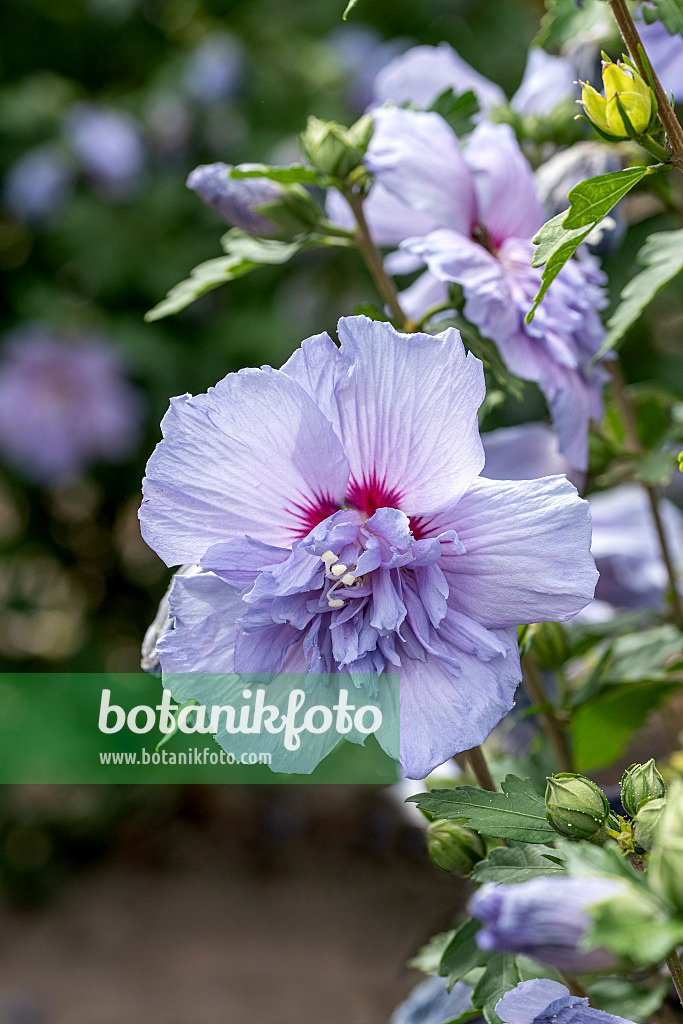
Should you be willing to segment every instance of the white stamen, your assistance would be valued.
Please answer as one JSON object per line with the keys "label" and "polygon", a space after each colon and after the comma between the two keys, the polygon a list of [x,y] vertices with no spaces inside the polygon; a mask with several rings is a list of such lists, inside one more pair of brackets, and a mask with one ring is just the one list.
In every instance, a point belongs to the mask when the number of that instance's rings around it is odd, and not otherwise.
{"label": "white stamen", "polygon": [[338,560],[338,556],[334,554],[331,550],[327,550],[322,554],[321,559],[325,564],[327,569],[332,565]]}
{"label": "white stamen", "polygon": [[328,597],[328,603],[329,607],[334,609],[343,607],[345,602],[341,599],[331,598]]}
{"label": "white stamen", "polygon": [[341,583],[346,586],[350,586],[355,583],[356,577],[351,573],[345,573],[341,579]]}
{"label": "white stamen", "polygon": [[333,565],[330,570],[331,574],[335,577],[341,577],[346,573],[348,567],[344,564],[339,562]]}

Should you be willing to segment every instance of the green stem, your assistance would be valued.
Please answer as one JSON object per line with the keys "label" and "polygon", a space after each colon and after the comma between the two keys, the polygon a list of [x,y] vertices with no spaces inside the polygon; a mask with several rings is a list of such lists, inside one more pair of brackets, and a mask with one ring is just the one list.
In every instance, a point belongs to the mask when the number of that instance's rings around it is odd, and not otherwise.
{"label": "green stem", "polygon": [[363,197],[349,194],[346,197],[352,209],[357,222],[356,243],[362,255],[379,293],[389,309],[393,320],[401,327],[405,329],[408,323],[408,319],[401,307],[398,297],[398,293],[394,280],[385,272],[382,256],[372,240],[363,209]]}
{"label": "green stem", "polygon": [[528,654],[522,658],[523,680],[526,689],[534,704],[543,705],[548,709],[538,712],[541,719],[558,767],[562,772],[573,772],[573,761],[570,747],[564,724],[557,716],[554,709],[548,699],[542,679],[535,663]]}
{"label": "green stem", "polygon": [[410,321],[409,324],[410,328],[414,330],[420,330],[432,317],[438,313],[453,310],[453,301],[440,303],[431,307],[416,321]]}
{"label": "green stem", "polygon": [[648,135],[644,135],[637,139],[639,144],[658,160],[663,163],[668,163],[671,158],[671,154],[664,147],[660,145]]}
{"label": "green stem", "polygon": [[478,783],[481,788],[493,792],[497,792],[497,787],[491,775],[486,761],[481,746],[477,746],[470,749],[465,752],[468,761]]}
{"label": "green stem", "polygon": [[675,948],[670,955],[666,958],[666,964],[670,972],[679,1000],[683,1007],[683,968]]}
{"label": "green stem", "polygon": [[[683,130],[653,67],[648,59],[660,120],[666,132],[671,150],[670,160],[683,173]],[[642,78],[647,81],[649,76],[640,56],[645,50],[625,0],[611,0],[610,5],[627,48]]]}

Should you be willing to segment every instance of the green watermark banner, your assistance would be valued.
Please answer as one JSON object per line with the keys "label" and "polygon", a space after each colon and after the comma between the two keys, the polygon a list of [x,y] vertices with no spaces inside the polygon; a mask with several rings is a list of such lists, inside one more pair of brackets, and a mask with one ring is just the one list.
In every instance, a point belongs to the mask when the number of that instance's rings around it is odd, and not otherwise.
{"label": "green watermark banner", "polygon": [[249,676],[194,674],[157,677],[144,673],[0,673],[0,784],[55,783],[184,784],[393,783],[399,778],[399,675],[329,677],[295,674]]}

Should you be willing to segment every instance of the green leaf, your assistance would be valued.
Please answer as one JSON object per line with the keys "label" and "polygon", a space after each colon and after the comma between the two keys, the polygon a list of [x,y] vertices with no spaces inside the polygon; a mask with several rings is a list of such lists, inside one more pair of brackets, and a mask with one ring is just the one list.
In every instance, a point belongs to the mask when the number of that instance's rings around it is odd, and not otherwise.
{"label": "green leaf", "polygon": [[230,173],[230,178],[239,179],[261,177],[283,184],[317,184],[320,180],[320,174],[312,168],[304,165],[276,166],[261,164],[253,164],[248,169],[240,168],[233,168]]}
{"label": "green leaf", "polygon": [[652,685],[627,686],[616,687],[582,706],[573,716],[571,729],[574,751],[575,769],[580,772],[588,772],[609,765],[621,755],[631,737],[644,723],[648,715],[669,697],[675,688],[673,684],[668,686],[657,683]]}
{"label": "green leaf", "polygon": [[614,348],[658,292],[683,269],[683,229],[650,235],[636,257],[636,262],[646,268],[630,280],[622,291],[619,305],[610,318],[607,324],[607,334],[601,348],[593,362],[601,358],[605,353]]}
{"label": "green leaf", "polygon": [[602,38],[609,33],[611,27],[609,11],[601,0],[585,0],[580,8],[574,0],[546,0],[547,13],[543,16],[539,32],[533,44],[548,49],[559,48],[578,37],[587,34],[591,37]]}
{"label": "green leaf", "polygon": [[588,179],[580,183],[569,192],[570,208],[544,224],[533,240],[537,247],[532,258],[532,266],[544,268],[542,285],[526,318],[526,323],[530,323],[538,306],[561,269],[590,233],[620,199],[652,169],[648,167],[635,167]]}
{"label": "green leaf", "polygon": [[224,235],[221,240],[226,256],[207,261],[192,269],[190,278],[174,286],[163,300],[145,315],[145,320],[151,322],[178,312],[185,308],[203,294],[227,282],[238,278],[264,264],[280,264],[286,262],[301,249],[317,242],[310,238],[305,238],[289,243],[271,239],[255,238],[237,229],[233,229]]}
{"label": "green leaf", "polygon": [[349,0],[343,14],[343,20],[347,20],[349,14],[355,7],[360,0]]}
{"label": "green leaf", "polygon": [[473,1005],[480,1007],[488,1024],[502,1024],[494,1008],[502,997],[523,981],[539,978],[549,978],[560,981],[560,976],[551,968],[546,967],[529,957],[517,954],[504,953],[493,955],[489,960],[483,975],[477,984],[471,997]]}
{"label": "green leaf", "polygon": [[407,966],[429,975],[439,973],[439,966],[445,950],[456,933],[455,929],[433,936],[425,945],[420,948],[415,956],[407,962]]}
{"label": "green leaf", "polygon": [[469,918],[453,934],[444,950],[438,969],[439,975],[446,978],[449,989],[473,968],[484,965],[491,955],[481,950],[476,943],[475,936],[481,925],[479,921]]}
{"label": "green leaf", "polygon": [[480,107],[475,93],[471,90],[457,95],[451,87],[440,94],[433,102],[429,110],[438,113],[449,125],[455,134],[460,137],[470,133],[474,127],[474,118],[479,112]]}
{"label": "green leaf", "polygon": [[476,864],[470,875],[471,879],[480,885],[486,882],[511,883],[526,881],[532,878],[561,872],[561,867],[547,859],[537,847],[526,844],[520,845],[516,844],[493,849],[487,859]]}
{"label": "green leaf", "polygon": [[664,23],[671,34],[683,35],[683,0],[652,0],[656,9],[656,13],[644,5],[643,12],[646,21],[651,22],[658,18]]}
{"label": "green leaf", "polygon": [[509,774],[502,784],[502,792],[491,792],[468,786],[461,786],[450,789],[433,790],[429,793],[415,795],[407,799],[438,818],[460,818],[466,821],[470,827],[490,837],[510,839],[526,843],[544,843],[553,841],[558,835],[545,818],[545,800],[539,795],[530,779],[523,780]]}
{"label": "green leaf", "polygon": [[670,983],[664,978],[651,991],[637,982],[623,977],[602,977],[589,984],[588,990],[592,1003],[596,1008],[639,1024],[645,1024],[659,1010],[666,996]]}

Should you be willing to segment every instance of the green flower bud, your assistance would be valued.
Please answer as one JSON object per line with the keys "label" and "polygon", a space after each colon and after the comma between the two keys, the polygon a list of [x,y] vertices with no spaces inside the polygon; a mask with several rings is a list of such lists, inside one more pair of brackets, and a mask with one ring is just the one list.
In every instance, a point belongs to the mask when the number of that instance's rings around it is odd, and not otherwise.
{"label": "green flower bud", "polygon": [[333,121],[325,121],[313,116],[309,117],[306,128],[301,136],[301,146],[304,153],[315,168],[325,174],[339,178],[346,178],[356,168],[361,165],[364,152],[372,132],[373,125],[372,118],[366,115],[349,129]]}
{"label": "green flower bud", "polygon": [[559,622],[543,622],[535,625],[531,650],[538,667],[544,670],[550,670],[555,669],[562,665],[567,658],[568,652],[567,640],[565,627]]}
{"label": "green flower bud", "polygon": [[475,865],[487,855],[484,842],[478,834],[455,820],[445,819],[436,819],[429,824],[426,833],[427,848],[432,861],[445,871],[460,875],[467,875]]}
{"label": "green flower bud", "polygon": [[648,130],[656,110],[656,103],[649,85],[633,68],[622,62],[603,61],[602,72],[604,96],[597,92],[588,82],[583,83],[581,102],[588,117],[599,130],[615,139],[637,137]]}
{"label": "green flower bud", "polygon": [[634,831],[636,844],[644,850],[649,852],[653,848],[655,831],[667,803],[666,797],[660,797],[646,801],[640,808],[634,821]]}
{"label": "green flower bud", "polygon": [[670,901],[679,911],[683,911],[683,782],[677,780],[671,785],[665,807],[660,817],[655,831],[649,863],[648,873],[653,889]]}
{"label": "green flower bud", "polygon": [[574,773],[560,773],[548,778],[545,798],[547,820],[559,834],[572,839],[589,839],[596,836],[607,822],[610,810],[606,796],[597,785],[587,778]]}
{"label": "green flower bud", "polygon": [[646,764],[634,764],[625,770],[621,782],[621,798],[624,809],[631,817],[635,817],[645,802],[665,796],[668,788],[663,778],[656,767],[654,759],[650,759]]}

